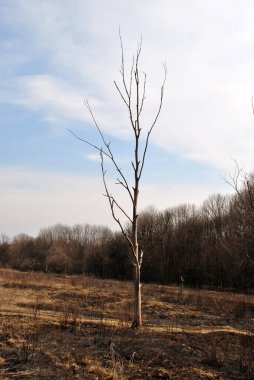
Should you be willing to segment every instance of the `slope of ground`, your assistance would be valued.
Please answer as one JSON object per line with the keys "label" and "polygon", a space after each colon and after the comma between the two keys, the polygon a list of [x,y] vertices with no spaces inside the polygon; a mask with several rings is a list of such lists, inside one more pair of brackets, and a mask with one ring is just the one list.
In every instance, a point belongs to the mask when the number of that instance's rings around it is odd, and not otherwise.
{"label": "slope of ground", "polygon": [[254,297],[229,293],[187,290],[181,296],[179,288],[154,285],[143,285],[143,311],[144,325],[139,331],[130,329],[132,314],[132,287],[131,283],[95,279],[91,277],[66,276],[60,277],[38,273],[22,273],[11,270],[0,270],[0,378],[7,379],[167,379],[254,379]]}

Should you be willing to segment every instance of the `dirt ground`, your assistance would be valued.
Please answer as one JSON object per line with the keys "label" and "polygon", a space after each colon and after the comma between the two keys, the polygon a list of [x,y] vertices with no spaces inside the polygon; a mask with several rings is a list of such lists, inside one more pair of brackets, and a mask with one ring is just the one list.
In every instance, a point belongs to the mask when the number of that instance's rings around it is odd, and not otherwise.
{"label": "dirt ground", "polygon": [[0,270],[0,379],[7,379],[169,379],[254,379],[254,296],[241,295],[228,292],[214,292],[185,289],[181,296],[179,288],[174,287],[143,284],[143,318],[144,326],[138,330],[131,329],[132,313],[132,283],[107,280],[100,280],[90,277],[67,276],[63,277],[38,273],[23,273],[11,270]]}

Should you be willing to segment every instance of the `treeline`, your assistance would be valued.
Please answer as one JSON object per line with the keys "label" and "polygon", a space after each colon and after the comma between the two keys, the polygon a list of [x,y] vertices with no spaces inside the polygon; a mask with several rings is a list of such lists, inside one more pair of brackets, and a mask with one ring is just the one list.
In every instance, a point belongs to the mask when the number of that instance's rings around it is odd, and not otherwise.
{"label": "treeline", "polygon": [[[235,185],[235,196],[212,195],[199,208],[186,204],[163,211],[159,211],[151,207],[139,215],[139,231],[140,247],[144,253],[142,272],[142,281],[166,284],[179,283],[182,275],[186,285],[198,287],[242,289],[246,291],[254,287],[254,176],[250,176],[243,181],[240,191]],[[103,278],[132,279],[132,264],[129,258],[129,245],[121,234],[102,226],[76,225],[72,227],[59,224],[41,230],[36,238],[22,234],[15,237],[11,240],[4,236],[0,240],[0,266],[24,270],[30,270],[71,274],[92,274]]]}
{"label": "treeline", "polygon": [[60,224],[41,229],[36,239],[24,234],[17,235],[10,241],[7,236],[2,236],[2,240],[0,244],[0,265],[16,269],[30,271],[42,271],[55,273],[74,274],[91,274],[103,278],[108,277],[122,279],[126,279],[131,275],[128,260],[128,245],[122,237],[120,233],[113,233],[109,228],[101,226],[81,225],[76,225],[72,227]]}

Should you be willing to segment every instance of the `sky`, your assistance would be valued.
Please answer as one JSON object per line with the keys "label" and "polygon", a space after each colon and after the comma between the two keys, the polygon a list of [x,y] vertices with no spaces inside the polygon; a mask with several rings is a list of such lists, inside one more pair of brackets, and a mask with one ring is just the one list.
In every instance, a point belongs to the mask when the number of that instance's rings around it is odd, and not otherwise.
{"label": "sky", "polygon": [[[20,233],[36,236],[41,228],[59,223],[71,225],[88,223],[106,225],[113,229],[118,228],[112,218],[104,192],[98,156],[92,148],[74,138],[68,131],[69,128],[79,136],[99,146],[101,142],[84,102],[87,97],[102,130],[127,178],[132,182],[133,138],[126,109],[114,85],[114,79],[120,84],[121,51],[118,32],[120,26],[124,49],[126,72],[130,70],[133,55],[142,35],[142,51],[139,71],[147,73],[147,89],[142,121],[143,137],[147,131],[158,109],[163,72],[163,62],[167,63],[167,77],[162,111],[152,133],[140,189],[140,210],[152,205],[160,210],[186,203],[200,205],[209,195],[219,192],[225,194],[232,191],[224,179],[234,171],[234,159],[247,172],[253,169],[254,126],[251,99],[254,94],[254,2],[233,0],[112,0],[102,1],[72,0],[0,0],[0,7],[0,209],[0,232],[11,237]],[[114,186],[114,174],[109,166],[107,174],[112,193],[128,211],[131,207],[119,186]]]}

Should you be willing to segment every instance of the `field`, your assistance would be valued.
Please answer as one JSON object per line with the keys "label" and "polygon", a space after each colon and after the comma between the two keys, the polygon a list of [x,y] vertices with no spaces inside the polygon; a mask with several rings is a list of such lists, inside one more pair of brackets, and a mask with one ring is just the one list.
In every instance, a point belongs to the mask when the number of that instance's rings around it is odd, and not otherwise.
{"label": "field", "polygon": [[143,285],[143,312],[144,326],[138,330],[131,329],[132,309],[132,284],[108,280],[100,280],[90,277],[65,276],[61,277],[39,273],[23,273],[10,270],[0,270],[0,379],[254,379],[254,297],[227,292],[223,293],[185,289],[181,296],[179,288],[154,285]]}

